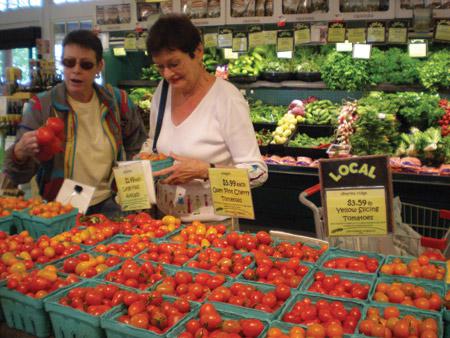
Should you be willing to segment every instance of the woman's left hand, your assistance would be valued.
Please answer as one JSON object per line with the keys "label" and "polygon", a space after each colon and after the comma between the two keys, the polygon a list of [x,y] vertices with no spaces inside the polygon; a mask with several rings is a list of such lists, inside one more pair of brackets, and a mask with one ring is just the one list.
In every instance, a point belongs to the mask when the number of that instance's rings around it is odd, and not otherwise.
{"label": "woman's left hand", "polygon": [[168,177],[161,181],[161,183],[174,185],[187,183],[195,179],[204,179],[208,177],[208,170],[210,166],[209,163],[199,160],[176,155],[172,153],[169,155],[177,162],[170,167],[154,172],[152,176],[160,176],[169,175]]}

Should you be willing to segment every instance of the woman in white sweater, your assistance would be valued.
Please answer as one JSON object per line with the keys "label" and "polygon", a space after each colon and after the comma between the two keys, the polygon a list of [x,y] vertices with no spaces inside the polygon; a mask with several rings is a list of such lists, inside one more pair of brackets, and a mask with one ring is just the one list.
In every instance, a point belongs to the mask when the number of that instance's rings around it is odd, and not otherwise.
{"label": "woman in white sweater", "polygon": [[[263,184],[267,179],[267,167],[261,157],[250,118],[248,104],[238,89],[228,82],[209,74],[203,66],[203,49],[199,32],[185,15],[171,14],[160,18],[151,28],[147,42],[148,51],[164,79],[158,86],[152,101],[149,138],[141,151],[155,151],[173,156],[175,162],[172,167],[154,173],[155,176],[169,175],[157,183],[157,196],[158,208],[164,213],[178,216],[184,221],[217,221],[224,218],[215,215],[212,206],[207,170],[211,167],[234,167],[248,169],[251,187]],[[160,125],[160,133],[156,132],[158,115],[163,116]]]}

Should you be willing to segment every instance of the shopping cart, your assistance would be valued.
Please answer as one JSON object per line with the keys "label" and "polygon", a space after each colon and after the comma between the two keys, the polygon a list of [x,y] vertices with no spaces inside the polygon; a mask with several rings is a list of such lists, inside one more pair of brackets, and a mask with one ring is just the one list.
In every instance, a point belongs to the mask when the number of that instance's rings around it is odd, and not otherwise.
{"label": "shopping cart", "polygon": [[[309,198],[320,191],[320,184],[317,184],[300,193],[299,198],[300,202],[311,209],[313,213],[317,238],[324,240],[329,242],[331,246],[357,250],[365,250],[386,253],[386,251],[397,254],[402,254],[418,256],[425,251],[432,251],[443,254],[446,258],[450,258],[450,247],[449,243],[450,235],[450,210],[435,209],[402,202],[398,199],[394,202],[394,217],[395,221],[394,232],[392,236],[388,236],[388,242],[386,237],[333,237],[327,238],[326,234],[322,208],[315,205]],[[392,246],[395,247],[395,252],[392,252]]]}

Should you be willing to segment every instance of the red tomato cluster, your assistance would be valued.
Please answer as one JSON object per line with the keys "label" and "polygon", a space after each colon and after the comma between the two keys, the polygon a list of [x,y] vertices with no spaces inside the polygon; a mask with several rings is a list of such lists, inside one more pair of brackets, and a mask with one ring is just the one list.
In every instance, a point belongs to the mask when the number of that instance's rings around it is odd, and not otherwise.
{"label": "red tomato cluster", "polygon": [[128,259],[121,265],[120,269],[115,270],[110,272],[106,275],[105,280],[125,285],[126,286],[143,290],[148,288],[158,281],[163,278],[164,270],[161,265],[154,266],[149,262],[145,262],[141,265],[137,264],[135,261]]}
{"label": "red tomato cluster", "polygon": [[226,282],[225,276],[221,275],[215,275],[213,276],[207,273],[199,273],[194,276],[192,273],[185,271],[179,271],[173,276],[168,276],[156,287],[156,291],[162,294],[176,296],[187,300],[200,302],[204,300],[206,296],[210,294],[214,290],[218,288]]}
{"label": "red tomato cluster", "polygon": [[28,207],[32,202],[32,200],[24,200],[23,196],[19,196],[21,197],[0,197],[0,217],[3,217],[11,215],[12,211],[17,210],[22,210]]}
{"label": "red tomato cluster", "polygon": [[38,270],[34,270],[28,273],[14,274],[7,277],[7,288],[15,290],[30,297],[37,298],[41,298],[58,289],[79,281],[79,279],[74,275],[69,275],[63,278],[57,275],[57,269],[53,266],[49,265],[42,269]]}
{"label": "red tomato cluster", "polygon": [[223,302],[238,306],[257,309],[258,310],[268,312],[273,312],[280,308],[291,295],[291,290],[289,286],[283,285],[279,285],[272,291],[264,293],[254,286],[247,284],[239,283],[235,283],[229,287],[222,287],[215,289],[207,299],[211,301]]}
{"label": "red tomato cluster", "polygon": [[359,327],[360,332],[367,336],[376,337],[381,337],[404,338],[410,337],[433,338],[438,338],[438,323],[434,318],[426,317],[419,319],[410,314],[401,317],[398,307],[392,307],[387,307],[381,311],[377,308],[372,307],[368,309],[366,318],[360,322]]}
{"label": "red tomato cluster", "polygon": [[170,240],[175,242],[191,244],[192,245],[199,245],[203,247],[208,247],[217,243],[218,239],[222,237],[226,231],[226,227],[222,224],[216,225],[206,225],[198,221],[193,221],[190,225],[180,231],[180,233],[171,237]]}
{"label": "red tomato cluster", "polygon": [[138,257],[143,260],[148,260],[156,262],[175,265],[180,266],[186,263],[190,259],[196,255],[201,249],[199,246],[191,247],[184,243],[161,243],[159,244],[151,242],[147,245],[148,248],[146,252]]}
{"label": "red tomato cluster", "polygon": [[[304,298],[294,304],[290,311],[286,312],[283,316],[282,320],[286,322],[297,324],[312,325],[319,325],[323,328],[321,330],[319,326],[317,326],[317,331],[323,331],[323,335],[311,335],[311,337],[323,337],[327,336],[332,337],[336,336],[337,337],[342,336],[342,334],[353,334],[361,316],[361,310],[357,307],[353,307],[349,310],[345,308],[343,303],[339,301],[329,301],[321,299],[314,303],[312,302],[310,298]],[[330,334],[332,330],[334,335]],[[332,328],[328,327],[332,324]]]}
{"label": "red tomato cluster", "polygon": [[381,273],[389,275],[397,275],[409,277],[429,279],[432,280],[443,280],[445,276],[445,267],[441,266],[431,263],[429,257],[422,255],[416,259],[412,259],[407,265],[401,258],[394,258],[392,262],[393,263],[385,264],[381,267]]}
{"label": "red tomato cluster", "polygon": [[358,272],[363,273],[376,273],[379,264],[377,258],[371,258],[366,255],[362,255],[358,257],[340,257],[336,258],[326,261],[323,265],[324,268],[334,269],[349,270]]}
{"label": "red tomato cluster", "polygon": [[126,235],[140,235],[151,238],[160,238],[177,229],[181,226],[181,220],[173,216],[169,215],[164,216],[161,220],[153,219],[148,213],[142,212],[140,213],[126,216],[126,220],[120,223],[121,228],[121,232]]}
{"label": "red tomato cluster", "polygon": [[182,338],[189,338],[200,337],[217,338],[221,337],[236,338],[244,337],[249,338],[258,337],[264,329],[264,325],[259,319],[245,319],[235,320],[222,318],[221,314],[216,311],[215,307],[211,304],[208,303],[201,306],[198,319],[193,319],[187,322],[185,328],[186,330],[177,337]]}
{"label": "red tomato cluster", "polygon": [[149,238],[141,237],[137,235],[133,235],[131,239],[125,242],[121,243],[117,243],[101,244],[95,247],[94,250],[98,252],[105,253],[111,255],[122,256],[120,257],[130,258],[136,255],[141,252],[148,247],[151,242]]}
{"label": "red tomato cluster", "polygon": [[50,160],[54,155],[64,151],[63,144],[65,138],[64,129],[64,122],[61,118],[53,117],[49,117],[45,125],[36,130],[36,136],[37,142],[39,146],[39,152],[36,158],[41,162]]}
{"label": "red tomato cluster", "polygon": [[304,244],[300,242],[294,244],[289,242],[282,242],[277,245],[273,248],[273,253],[265,253],[268,255],[278,258],[300,258],[301,261],[309,262],[313,263],[317,261],[320,257],[328,248],[327,246],[322,246],[318,249]]}
{"label": "red tomato cluster", "polygon": [[372,299],[377,302],[387,302],[416,307],[423,310],[433,310],[438,311],[441,309],[443,302],[439,294],[433,292],[429,292],[423,287],[419,285],[415,285],[410,283],[394,282],[391,284],[380,282],[376,287],[376,291]]}
{"label": "red tomato cluster", "polygon": [[86,253],[82,253],[74,257],[70,257],[66,259],[63,263],[63,271],[66,273],[74,273],[84,278],[91,278],[120,263],[121,261],[119,257],[115,256],[106,257],[102,255],[94,256],[90,254]]}
{"label": "red tomato cluster", "polygon": [[48,236],[44,235],[37,240],[35,245],[31,251],[29,251],[30,257],[33,261],[38,263],[43,264],[59,259],[72,254],[76,252],[81,250],[80,245],[67,242],[62,243],[51,239]]}
{"label": "red tomato cluster", "polygon": [[297,288],[303,278],[310,269],[306,266],[300,264],[300,258],[292,258],[287,261],[274,260],[264,255],[256,255],[256,268],[245,270],[243,277],[248,280],[262,282],[277,285],[282,284],[287,285],[292,288]]}
{"label": "red tomato cluster", "polygon": [[127,310],[127,314],[119,317],[118,321],[135,327],[152,331],[158,334],[163,334],[167,331],[174,325],[184,318],[190,311],[190,303],[186,300],[178,299],[172,302],[164,301],[161,295],[157,292],[151,292],[138,295],[134,293],[135,299],[130,303],[128,298],[125,303],[128,307]]}
{"label": "red tomato cluster", "polygon": [[331,275],[327,275],[323,272],[320,271],[315,273],[314,277],[314,281],[307,291],[325,294],[336,297],[351,298],[357,298],[363,300],[367,299],[369,294],[370,288],[369,284],[354,283],[347,279],[342,279],[339,275],[335,274]]}
{"label": "red tomato cluster", "polygon": [[217,250],[210,248],[208,248],[199,253],[196,259],[189,262],[186,266],[193,268],[198,268],[228,275],[235,277],[243,271],[252,261],[252,257],[249,255],[244,256],[239,253],[234,253],[231,248],[226,248],[221,250]]}
{"label": "red tomato cluster", "polygon": [[445,110],[445,113],[439,121],[439,125],[441,126],[441,133],[442,137],[447,137],[450,133],[450,105],[447,99],[442,99],[441,98],[439,106]]}
{"label": "red tomato cluster", "polygon": [[113,307],[122,304],[127,297],[130,297],[131,292],[120,290],[117,286],[109,284],[99,284],[93,287],[76,287],[70,290],[69,291],[66,296],[62,297],[59,301],[59,303],[65,306],[69,306],[77,310],[82,311],[94,316],[98,316],[104,313]]}
{"label": "red tomato cluster", "polygon": [[270,235],[265,231],[260,231],[256,234],[244,233],[240,233],[233,231],[218,239],[212,243],[215,247],[224,248],[230,247],[234,250],[240,250],[250,252],[254,250],[258,250],[261,245],[268,246],[272,243],[272,239]]}

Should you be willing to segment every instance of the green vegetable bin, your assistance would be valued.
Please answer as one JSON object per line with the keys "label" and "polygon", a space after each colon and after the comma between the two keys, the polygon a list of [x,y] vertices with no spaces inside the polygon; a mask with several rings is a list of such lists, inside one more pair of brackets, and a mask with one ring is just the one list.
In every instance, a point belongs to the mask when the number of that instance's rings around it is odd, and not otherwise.
{"label": "green vegetable bin", "polygon": [[[213,303],[217,310],[221,310],[227,312],[234,312],[245,315],[245,317],[261,319],[262,320],[267,320],[269,321],[279,316],[289,301],[294,295],[293,289],[291,291],[291,295],[278,309],[273,312],[268,312],[242,306],[235,305],[223,302],[214,301],[208,300],[206,301]],[[252,286],[258,290],[264,293],[264,294],[275,290],[275,285],[261,285],[261,283],[256,283],[237,281],[230,281],[225,284],[226,287],[230,287],[234,284],[239,283]]]}
{"label": "green vegetable bin", "polygon": [[[424,311],[417,309],[398,307],[400,314],[400,318],[402,318],[406,315],[412,315],[417,318],[422,319],[428,318],[432,318],[436,320],[438,325],[438,337],[447,337],[447,335],[444,336],[444,329],[443,325],[442,316],[440,312],[436,312]],[[362,316],[362,320],[366,318],[366,314],[369,308],[372,307],[376,308],[380,310],[380,315],[383,315],[385,309],[393,304],[383,304],[377,303],[375,304],[369,304],[365,306],[364,311]],[[359,324],[358,327],[357,332],[359,335],[359,337],[368,337],[363,334],[359,331]]]}
{"label": "green vegetable bin", "polygon": [[[423,278],[415,277],[401,276],[402,278],[414,280],[421,280],[433,283],[435,283],[441,286],[445,286],[445,280],[447,273],[447,264],[444,262],[432,260],[430,260],[430,264],[432,264],[436,266],[443,267],[445,270],[445,274],[443,280],[432,280]],[[406,264],[407,264],[413,260],[417,258],[416,257],[408,256],[396,256],[390,255],[386,257],[384,264],[388,264],[392,263],[394,259],[399,258]],[[392,276],[394,275],[383,274],[380,269],[380,276]]]}
{"label": "green vegetable bin", "polygon": [[16,221],[18,231],[27,230],[32,237],[36,239],[43,235],[51,237],[68,230],[75,226],[76,221],[76,217],[78,213],[78,209],[74,208],[71,212],[54,217],[49,219],[30,215],[28,213],[28,209],[18,212],[14,211],[13,213]]}
{"label": "green vegetable bin", "polygon": [[[326,269],[323,265],[328,261],[332,259],[343,257],[357,257],[365,255],[366,256],[377,259],[378,263],[378,268],[375,272],[371,273],[367,273],[357,272],[360,274],[368,276],[371,275],[377,275],[385,259],[385,256],[380,254],[370,252],[366,252],[347,250],[336,248],[329,248],[326,253],[322,255],[320,259],[318,260],[317,265],[321,268]],[[327,269],[331,271],[346,272],[352,272],[352,270],[340,269]]]}
{"label": "green vegetable bin", "polygon": [[[106,332],[107,338],[150,338],[173,337],[177,337],[177,335],[170,335],[178,326],[182,325],[190,319],[191,317],[190,313],[198,311],[198,305],[191,303],[191,312],[186,314],[179,322],[172,326],[169,330],[162,334],[159,334],[153,331],[139,328],[119,322],[117,318],[127,313],[127,309],[123,305],[114,309],[101,318],[101,326]],[[168,297],[164,297],[164,299],[172,303],[175,298]]]}
{"label": "green vegetable bin", "polygon": [[[337,275],[342,279],[349,280],[353,283],[358,283],[362,285],[369,285],[369,292],[366,300],[368,300],[375,283],[376,275],[370,276],[363,276],[359,274],[347,272],[335,272],[328,269],[322,269],[318,268],[320,269],[315,270],[313,274],[308,274],[307,277],[302,284],[300,290],[307,294],[320,295],[320,293],[313,292],[308,290],[315,281],[315,277],[314,275],[318,272],[323,272],[326,276]],[[362,301],[366,301],[356,298],[344,298],[335,296],[336,298],[347,299],[354,299]]]}
{"label": "green vegetable bin", "polygon": [[101,317],[112,311],[113,308],[106,312],[100,316],[94,316],[65,305],[59,304],[59,300],[67,295],[70,289],[77,287],[93,287],[99,284],[106,284],[108,283],[89,280],[74,284],[69,288],[58,292],[46,298],[44,302],[45,309],[50,317],[53,328],[53,333],[56,338],[104,338],[106,335],[100,324]]}
{"label": "green vegetable bin", "polygon": [[0,231],[2,231],[7,233],[10,235],[16,234],[17,232],[17,228],[14,221],[14,217],[12,214],[8,216],[0,217]]}
{"label": "green vegetable bin", "polygon": [[6,322],[9,327],[18,330],[24,331],[32,335],[39,337],[47,337],[52,333],[50,320],[49,316],[44,307],[44,301],[55,293],[69,288],[73,285],[69,285],[59,290],[56,290],[48,295],[40,299],[33,298],[25,295],[14,290],[11,290],[4,286],[0,288],[0,300]]}
{"label": "green vegetable bin", "polygon": [[[226,320],[228,319],[232,320],[247,319],[259,319],[250,315],[245,314],[241,311],[237,311],[231,308],[230,311],[224,311],[216,308],[218,313],[221,315],[222,319]],[[185,331],[185,324],[188,320],[193,319],[199,319],[199,311],[197,310],[186,320],[178,325],[172,330],[167,334],[167,337],[174,338],[179,337],[180,334]],[[264,324],[264,329],[258,338],[262,338],[266,337],[266,334],[270,323],[266,320],[260,319]],[[108,337],[109,338],[120,338],[118,337]]]}
{"label": "green vegetable bin", "polygon": [[[390,303],[386,302],[386,303],[377,302],[373,299],[378,284],[383,283],[392,284],[393,282],[408,283],[412,284],[415,286],[419,286],[424,287],[427,292],[434,292],[438,294],[442,299],[445,294],[445,288],[435,283],[430,282],[423,280],[417,280],[415,281],[410,278],[406,278],[397,276],[393,277],[379,277],[376,281],[374,286],[370,294],[370,303],[378,305],[383,304],[387,304],[391,305],[395,303]],[[399,304],[394,304],[400,309],[410,310],[413,309],[428,312],[434,313],[439,312],[432,310],[422,310],[412,306],[403,305]]]}

